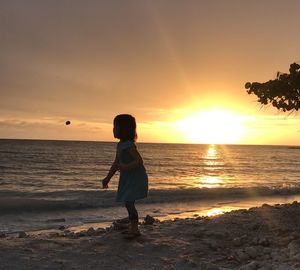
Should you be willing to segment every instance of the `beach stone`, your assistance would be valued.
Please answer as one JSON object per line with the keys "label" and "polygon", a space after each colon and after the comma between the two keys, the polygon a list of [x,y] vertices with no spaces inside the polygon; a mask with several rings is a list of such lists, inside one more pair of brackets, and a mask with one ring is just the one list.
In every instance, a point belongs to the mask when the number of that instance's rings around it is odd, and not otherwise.
{"label": "beach stone", "polygon": [[223,269],[218,266],[212,263],[202,263],[201,266],[201,268],[199,269],[203,270],[201,269],[206,270],[219,270]]}
{"label": "beach stone", "polygon": [[234,238],[233,241],[234,246],[239,247],[243,245],[244,241],[242,237],[236,237],[238,238]]}
{"label": "beach stone", "polygon": [[219,246],[217,242],[218,241],[216,241],[212,239],[212,241],[211,239],[209,243],[208,244],[210,249],[216,251],[217,250]]}
{"label": "beach stone", "polygon": [[282,248],[280,253],[286,257],[289,257],[289,250],[286,246],[286,248]]}
{"label": "beach stone", "polygon": [[218,239],[224,239],[226,236],[227,235],[223,232],[213,232],[212,231],[211,236]]}
{"label": "beach stone", "polygon": [[83,237],[87,236],[87,231],[80,231],[75,233],[75,237]]}
{"label": "beach stone", "polygon": [[[293,260],[300,263],[300,253],[292,257],[292,261]],[[300,269],[300,268],[299,267],[299,269]]]}
{"label": "beach stone", "polygon": [[58,229],[63,231],[64,230],[67,228],[63,225],[61,225],[61,227],[60,225]]}
{"label": "beach stone", "polygon": [[272,251],[272,249],[268,247],[264,247],[266,248],[263,248],[263,253],[266,254],[270,254]]}
{"label": "beach stone", "polygon": [[239,250],[237,251],[236,252],[236,257],[241,261],[245,261],[249,259],[249,255],[244,252],[245,251]]}
{"label": "beach stone", "polygon": [[20,232],[19,232],[18,236],[19,238],[23,238],[27,237],[27,236],[26,232],[22,231]]}
{"label": "beach stone", "polygon": [[296,240],[294,240],[288,244],[288,247],[291,258],[292,257],[298,253],[300,252],[300,246],[298,241]]}
{"label": "beach stone", "polygon": [[271,264],[267,263],[264,264],[264,265],[258,268],[258,270],[272,270],[273,269]]}
{"label": "beach stone", "polygon": [[254,245],[258,245],[259,238],[257,237],[253,237],[251,244]]}
{"label": "beach stone", "polygon": [[253,261],[254,262],[251,262],[241,267],[240,270],[255,270],[259,268],[257,267],[259,267],[257,262]]}
{"label": "beach stone", "polygon": [[286,264],[282,264],[278,266],[276,266],[276,270],[294,270],[290,265]]}
{"label": "beach stone", "polygon": [[95,232],[96,235],[99,235],[104,233],[107,231],[103,228],[97,228]]}
{"label": "beach stone", "polygon": [[258,245],[260,245],[266,247],[270,246],[270,242],[268,238],[266,237],[262,237],[264,238],[259,238],[258,241]]}
{"label": "beach stone", "polygon": [[260,224],[258,223],[254,223],[251,225],[251,229],[254,230],[254,231],[259,229],[260,228]]}
{"label": "beach stone", "polygon": [[286,237],[281,237],[278,242],[279,244],[283,246],[286,246],[294,239],[290,237],[292,236],[288,236]]}
{"label": "beach stone", "polygon": [[300,231],[295,231],[291,233],[291,236],[293,239],[294,240],[300,239]]}
{"label": "beach stone", "polygon": [[152,224],[156,221],[155,220],[152,216],[148,215],[146,215],[146,217],[144,219],[144,224],[147,225],[154,225]]}
{"label": "beach stone", "polygon": [[209,263],[205,269],[208,270],[220,270],[220,267],[214,264],[210,263]]}
{"label": "beach stone", "polygon": [[300,269],[300,262],[298,262],[292,266],[294,270],[295,269]]}
{"label": "beach stone", "polygon": [[274,262],[275,260],[277,262],[282,260],[282,258],[280,254],[276,251],[273,251],[271,254],[271,256]]}
{"label": "beach stone", "polygon": [[252,259],[257,257],[258,256],[258,252],[256,248],[254,247],[246,247],[245,250],[246,254],[248,254]]}
{"label": "beach stone", "polygon": [[94,228],[92,227],[91,227],[87,230],[86,234],[89,236],[91,236],[95,235],[96,232]]}
{"label": "beach stone", "polygon": [[0,238],[5,238],[6,236],[6,234],[4,233],[0,233]]}
{"label": "beach stone", "polygon": [[112,229],[114,230],[121,231],[127,229],[128,229],[128,224],[126,223],[122,223],[114,222],[112,225]]}
{"label": "beach stone", "polygon": [[75,233],[70,231],[66,231],[68,232],[64,232],[64,234],[62,234],[66,237],[73,238],[75,237]]}
{"label": "beach stone", "polygon": [[269,254],[262,256],[261,260],[264,261],[271,261],[272,259],[271,255]]}
{"label": "beach stone", "polygon": [[193,235],[195,238],[201,238],[206,234],[202,231],[196,231],[198,232],[194,232]]}

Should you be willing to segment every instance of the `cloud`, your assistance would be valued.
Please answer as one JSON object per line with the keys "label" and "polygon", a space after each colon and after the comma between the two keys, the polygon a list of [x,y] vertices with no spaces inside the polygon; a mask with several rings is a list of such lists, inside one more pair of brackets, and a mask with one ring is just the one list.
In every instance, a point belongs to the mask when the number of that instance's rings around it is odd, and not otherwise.
{"label": "cloud", "polygon": [[50,124],[48,123],[34,122],[21,120],[13,119],[9,119],[7,120],[0,120],[0,128],[22,128],[31,127],[35,127],[40,126],[38,127],[47,126]]}

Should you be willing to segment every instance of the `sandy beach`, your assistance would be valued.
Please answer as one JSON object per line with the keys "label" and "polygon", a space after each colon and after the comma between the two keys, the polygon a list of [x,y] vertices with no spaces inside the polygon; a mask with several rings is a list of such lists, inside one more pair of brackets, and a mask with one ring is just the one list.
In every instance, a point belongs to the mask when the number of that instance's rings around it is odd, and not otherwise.
{"label": "sandy beach", "polygon": [[296,202],[290,204],[264,205],[246,210],[238,210],[212,217],[177,218],[163,221],[155,220],[152,225],[151,217],[147,222],[141,220],[140,229],[143,235],[131,240],[125,239],[123,234],[114,227],[100,228],[95,224],[87,230],[79,230],[62,226],[59,230],[36,232],[23,232],[12,235],[1,235],[0,242],[0,269],[125,269],[191,269],[216,270],[220,269],[263,270],[279,270],[300,269],[300,203]]}

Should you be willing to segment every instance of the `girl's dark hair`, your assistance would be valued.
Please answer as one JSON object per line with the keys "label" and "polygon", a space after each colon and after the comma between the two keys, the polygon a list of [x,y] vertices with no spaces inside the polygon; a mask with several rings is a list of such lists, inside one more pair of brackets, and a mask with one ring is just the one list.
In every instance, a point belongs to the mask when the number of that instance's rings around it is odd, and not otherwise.
{"label": "girl's dark hair", "polygon": [[136,123],[135,119],[132,115],[126,114],[120,114],[115,117],[113,122],[117,129],[117,135],[116,137],[124,141],[131,140],[135,141],[137,138],[136,127]]}

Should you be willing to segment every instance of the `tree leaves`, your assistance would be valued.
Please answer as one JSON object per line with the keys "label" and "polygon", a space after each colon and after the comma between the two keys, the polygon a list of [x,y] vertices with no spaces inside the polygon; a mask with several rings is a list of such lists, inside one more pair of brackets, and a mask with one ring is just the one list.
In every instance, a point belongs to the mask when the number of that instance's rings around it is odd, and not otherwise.
{"label": "tree leaves", "polygon": [[248,94],[255,94],[258,98],[258,102],[264,105],[270,104],[278,109],[284,112],[292,110],[298,111],[300,108],[300,65],[296,63],[290,64],[289,74],[277,72],[277,76],[275,80],[270,80],[266,82],[262,83],[256,82],[247,82],[245,85]]}

